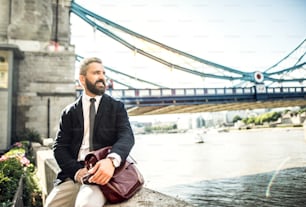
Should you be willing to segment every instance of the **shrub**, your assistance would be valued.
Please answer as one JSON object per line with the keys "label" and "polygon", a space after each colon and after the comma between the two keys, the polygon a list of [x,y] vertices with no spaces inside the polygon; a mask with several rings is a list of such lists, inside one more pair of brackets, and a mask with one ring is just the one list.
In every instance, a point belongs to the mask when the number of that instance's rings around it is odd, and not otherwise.
{"label": "shrub", "polygon": [[39,132],[38,132],[34,129],[30,129],[26,128],[25,130],[18,133],[17,134],[17,139],[16,137],[15,141],[24,141],[37,142],[41,144],[42,144],[41,136],[40,136]]}
{"label": "shrub", "polygon": [[29,142],[24,141],[15,143],[5,154],[1,156],[0,161],[0,206],[10,206],[11,203],[17,190],[20,178],[23,177],[24,184],[23,187],[23,198],[24,206],[32,207],[37,206],[42,206],[41,190],[40,189],[36,177],[35,171],[35,167],[29,160],[26,155],[30,155],[29,150]]}
{"label": "shrub", "polygon": [[240,120],[242,120],[242,119],[239,115],[235,115],[233,118],[232,122],[235,123]]}
{"label": "shrub", "polygon": [[23,173],[23,168],[21,164],[20,166],[20,162],[16,157],[6,158],[2,156],[1,158],[0,165],[0,203],[3,202],[8,202],[12,201],[17,188],[18,188],[18,183]]}

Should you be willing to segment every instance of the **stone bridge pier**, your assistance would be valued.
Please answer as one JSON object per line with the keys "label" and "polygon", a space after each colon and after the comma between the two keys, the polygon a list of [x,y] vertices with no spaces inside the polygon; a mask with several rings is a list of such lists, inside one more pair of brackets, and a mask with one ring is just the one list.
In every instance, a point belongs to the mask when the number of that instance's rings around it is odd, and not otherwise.
{"label": "stone bridge pier", "polygon": [[70,44],[70,33],[69,14],[70,0],[46,0],[42,1],[24,0],[1,0],[0,7],[1,16],[0,21],[0,113],[1,120],[0,141],[1,150],[5,149],[16,139],[24,134],[26,130],[35,130],[43,137],[54,137],[56,132],[60,113],[63,107],[75,99],[75,57],[74,46]]}

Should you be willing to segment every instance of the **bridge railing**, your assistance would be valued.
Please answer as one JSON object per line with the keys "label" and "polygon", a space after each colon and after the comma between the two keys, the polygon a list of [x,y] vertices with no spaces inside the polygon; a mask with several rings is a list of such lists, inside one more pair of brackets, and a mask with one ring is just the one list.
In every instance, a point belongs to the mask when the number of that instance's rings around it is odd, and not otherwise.
{"label": "bridge railing", "polygon": [[[300,99],[306,99],[306,87],[273,87],[273,88],[262,86],[257,86],[245,88],[175,88],[171,89],[167,88],[151,89],[120,89],[106,90],[109,95],[124,102],[126,106],[134,106],[169,105],[173,104],[177,105],[186,104],[220,103],[239,102],[243,102],[273,100]],[[78,91],[79,95],[82,92]]]}
{"label": "bridge railing", "polygon": [[215,95],[236,94],[254,94],[254,89],[255,88],[252,87],[248,88],[182,88],[170,89],[166,88],[154,89],[120,89],[114,90],[111,92],[112,96],[116,98],[129,97],[160,97],[171,96],[175,97],[182,96],[194,96]]}
{"label": "bridge railing", "polygon": [[[116,98],[129,97],[148,97],[177,96],[192,96],[219,95],[242,94],[256,94],[256,90],[255,87],[251,87],[247,88],[178,88],[170,89],[166,88],[154,89],[120,89],[112,90],[112,96]],[[265,87],[264,92],[260,93],[273,94],[279,94],[302,93],[306,93],[306,87],[275,87],[271,88],[269,87]]]}

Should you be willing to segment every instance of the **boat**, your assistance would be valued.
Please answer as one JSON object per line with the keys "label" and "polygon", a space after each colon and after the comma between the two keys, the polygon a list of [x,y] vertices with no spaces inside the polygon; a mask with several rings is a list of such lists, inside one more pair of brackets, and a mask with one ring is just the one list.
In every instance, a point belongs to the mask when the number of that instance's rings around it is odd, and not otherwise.
{"label": "boat", "polygon": [[200,143],[204,143],[204,134],[206,134],[206,131],[201,129],[196,129],[192,130],[192,133],[194,138],[194,142],[198,144]]}

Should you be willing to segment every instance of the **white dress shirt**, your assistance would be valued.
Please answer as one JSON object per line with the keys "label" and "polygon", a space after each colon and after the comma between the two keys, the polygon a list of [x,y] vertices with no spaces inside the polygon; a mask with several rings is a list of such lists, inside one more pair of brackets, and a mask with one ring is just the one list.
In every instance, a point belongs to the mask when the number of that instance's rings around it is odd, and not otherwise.
{"label": "white dress shirt", "polygon": [[[85,156],[89,153],[89,114],[90,102],[90,98],[93,98],[85,94],[82,97],[83,114],[84,122],[84,128],[83,141],[79,152],[78,159],[79,160],[84,160]],[[94,97],[96,99],[95,104],[95,108],[96,112],[97,112],[100,101],[102,97],[103,96],[98,96]]]}
{"label": "white dress shirt", "polygon": [[[93,98],[85,94],[84,94],[82,98],[83,113],[84,119],[84,129],[83,140],[79,153],[78,158],[79,162],[80,160],[84,160],[86,155],[89,153],[89,114],[90,102],[90,98]],[[121,161],[121,156],[116,153],[112,153],[107,156],[114,159],[113,161],[115,166],[117,167],[120,165]],[[93,97],[96,99],[95,104],[95,108],[96,112],[97,112],[102,96],[95,96],[97,97]]]}

